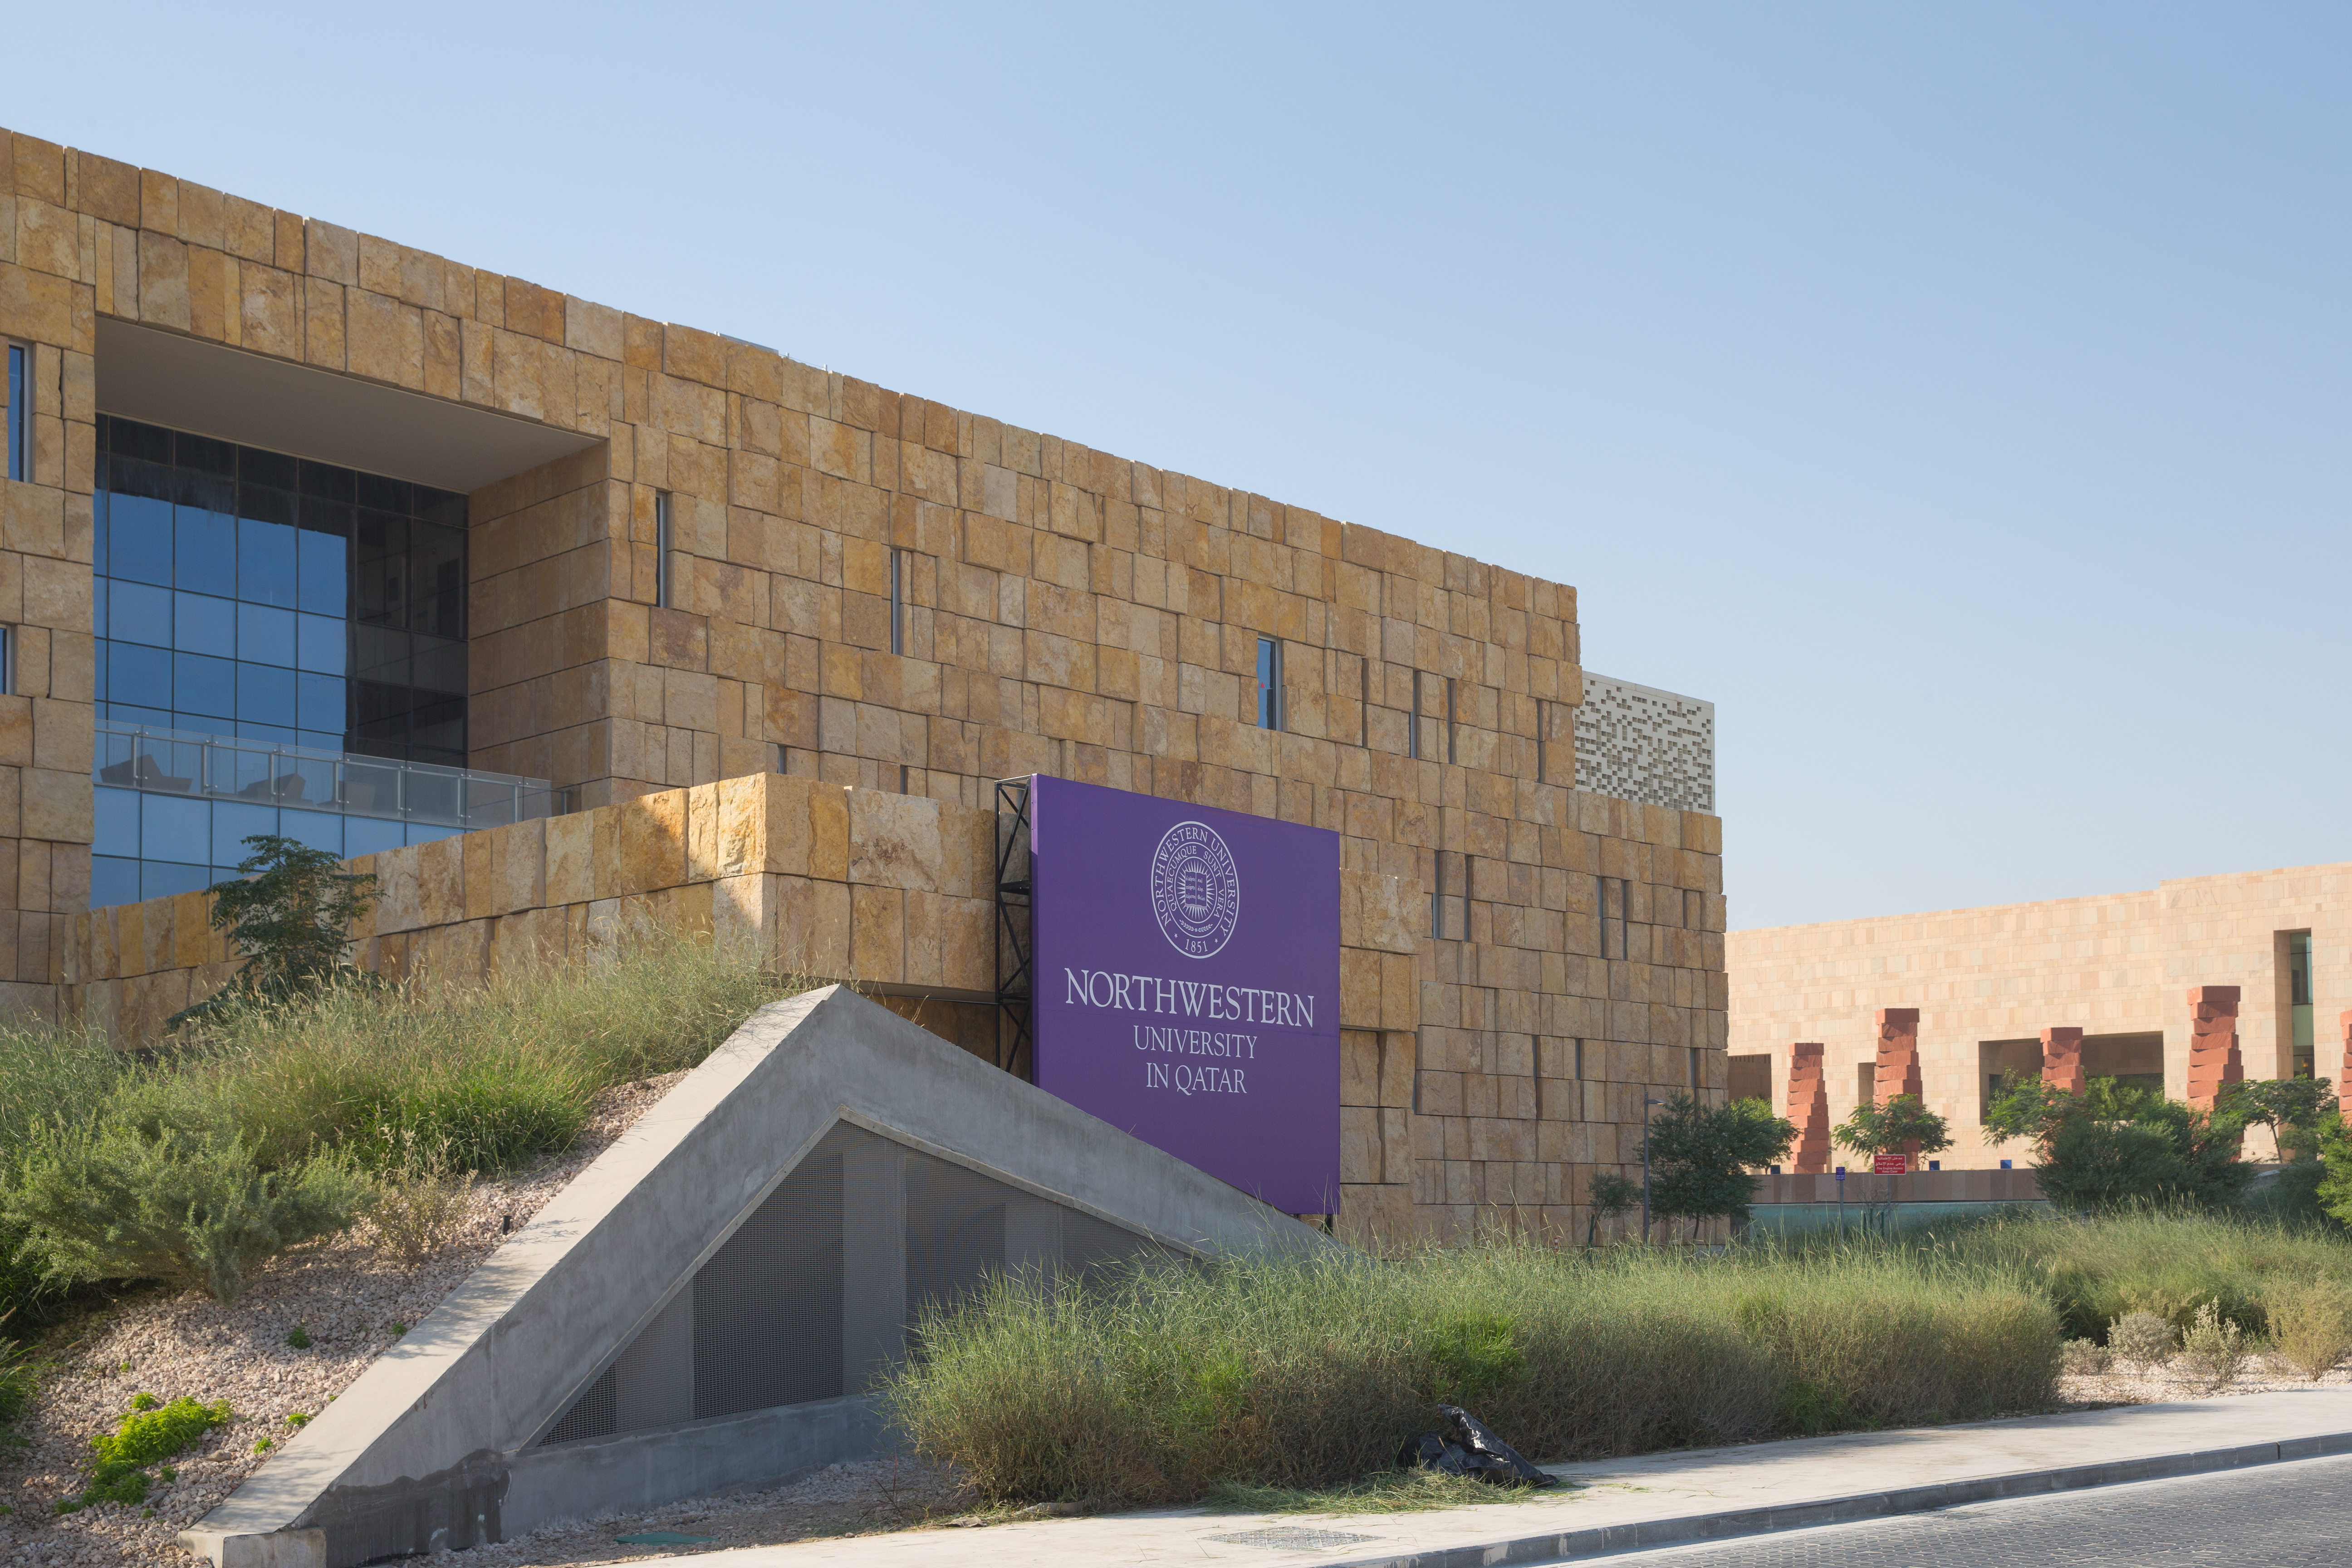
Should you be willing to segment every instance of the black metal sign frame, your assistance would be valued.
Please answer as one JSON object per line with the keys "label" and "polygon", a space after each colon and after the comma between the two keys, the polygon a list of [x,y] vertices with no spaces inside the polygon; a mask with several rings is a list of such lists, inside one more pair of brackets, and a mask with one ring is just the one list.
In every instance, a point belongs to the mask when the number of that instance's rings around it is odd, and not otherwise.
{"label": "black metal sign frame", "polygon": [[997,852],[994,881],[996,1003],[999,1010],[996,1066],[1033,1082],[1034,1077],[1031,1003],[1033,982],[1031,928],[1033,889],[1030,835],[1031,780],[1025,777],[996,781]]}

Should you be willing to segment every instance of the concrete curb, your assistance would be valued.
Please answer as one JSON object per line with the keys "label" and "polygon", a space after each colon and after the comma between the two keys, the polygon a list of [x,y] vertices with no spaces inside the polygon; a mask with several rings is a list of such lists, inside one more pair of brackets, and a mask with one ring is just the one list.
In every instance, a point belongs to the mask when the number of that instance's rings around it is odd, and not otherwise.
{"label": "concrete curb", "polygon": [[1874,1493],[1540,1534],[1437,1549],[1334,1559],[1330,1568],[1487,1568],[1615,1554],[1942,1510],[1974,1502],[2046,1494],[2352,1453],[2352,1431],[2275,1442],[1985,1477]]}

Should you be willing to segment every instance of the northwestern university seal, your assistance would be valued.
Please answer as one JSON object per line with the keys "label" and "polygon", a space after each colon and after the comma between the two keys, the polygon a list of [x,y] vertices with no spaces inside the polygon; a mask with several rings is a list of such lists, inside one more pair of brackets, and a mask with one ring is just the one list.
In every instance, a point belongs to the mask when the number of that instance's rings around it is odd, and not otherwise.
{"label": "northwestern university seal", "polygon": [[1238,921],[1239,874],[1228,847],[1215,830],[1198,821],[1183,821],[1169,828],[1155,848],[1150,868],[1150,890],[1154,917],[1164,936],[1180,953],[1195,960],[1212,957],[1227,943]]}

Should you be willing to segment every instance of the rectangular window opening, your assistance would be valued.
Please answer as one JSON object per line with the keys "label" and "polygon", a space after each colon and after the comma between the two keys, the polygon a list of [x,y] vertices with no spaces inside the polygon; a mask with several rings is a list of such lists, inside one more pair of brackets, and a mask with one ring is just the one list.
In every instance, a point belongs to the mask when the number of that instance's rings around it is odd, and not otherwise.
{"label": "rectangular window opening", "polygon": [[1688,1047],[1688,1061],[1690,1088],[1695,1099],[1701,1089],[1701,1066],[1699,1047]]}
{"label": "rectangular window opening", "polygon": [[781,742],[774,744],[774,772],[781,774],[789,773],[787,746]]}
{"label": "rectangular window opening", "polygon": [[890,650],[893,655],[903,655],[905,651],[904,625],[904,567],[906,552],[894,548],[890,553],[890,573],[889,583]]}
{"label": "rectangular window opening", "polygon": [[16,627],[0,626],[0,695],[15,695]]}
{"label": "rectangular window opening", "polygon": [[1367,657],[1360,665],[1360,746],[1369,749],[1370,668],[1371,660]]}
{"label": "rectangular window opening", "polygon": [[1537,726],[1536,745],[1536,781],[1539,784],[1547,782],[1547,730],[1548,704],[1538,699],[1536,705]]}
{"label": "rectangular window opening", "polygon": [[1256,668],[1256,723],[1259,728],[1279,731],[1283,728],[1283,684],[1281,644],[1277,638],[1259,637]]}
{"label": "rectangular window opening", "polygon": [[2313,977],[2312,931],[2308,930],[2286,932],[2288,1003],[2293,1079],[2308,1079],[2315,1076],[2315,1016]]}
{"label": "rectangular window opening", "polygon": [[6,345],[6,478],[15,480],[28,480],[31,477],[32,437],[32,354],[25,345],[12,342]]}
{"label": "rectangular window opening", "polygon": [[673,502],[669,492],[656,491],[655,496],[656,571],[655,601],[656,607],[674,608],[673,554]]}
{"label": "rectangular window opening", "polygon": [[1627,884],[1625,879],[1601,876],[1598,879],[1601,949],[1601,957],[1622,959],[1627,957],[1626,917]]}
{"label": "rectangular window opening", "polygon": [[1412,672],[1411,704],[1408,730],[1408,757],[1418,761],[1423,755],[1421,729],[1422,721],[1422,673],[1416,669]]}

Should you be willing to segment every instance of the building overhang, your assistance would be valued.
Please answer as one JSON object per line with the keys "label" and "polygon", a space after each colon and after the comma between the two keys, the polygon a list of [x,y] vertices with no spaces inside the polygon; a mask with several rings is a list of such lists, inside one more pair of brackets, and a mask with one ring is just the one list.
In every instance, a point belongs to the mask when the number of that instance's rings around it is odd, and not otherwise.
{"label": "building overhang", "polygon": [[508,415],[304,366],[110,318],[97,322],[96,404],[103,413],[464,493],[583,450],[598,439]]}

